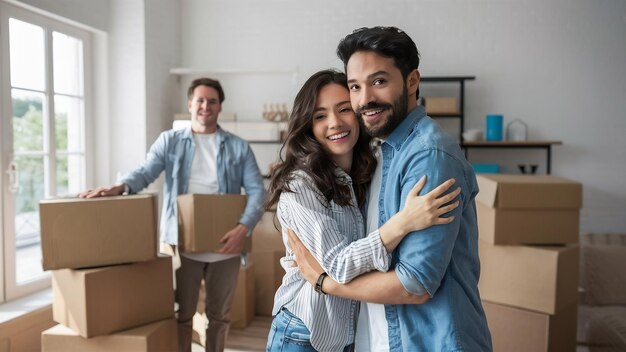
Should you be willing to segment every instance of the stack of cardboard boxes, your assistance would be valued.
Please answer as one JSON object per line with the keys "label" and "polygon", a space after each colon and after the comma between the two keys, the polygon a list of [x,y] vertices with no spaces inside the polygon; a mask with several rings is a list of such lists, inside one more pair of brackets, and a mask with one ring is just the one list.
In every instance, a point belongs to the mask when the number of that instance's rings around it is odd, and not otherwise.
{"label": "stack of cardboard boxes", "polygon": [[494,351],[576,351],[576,334],[578,267],[579,210],[582,204],[582,188],[579,183],[560,178],[544,175],[494,175],[477,175],[480,192],[476,198],[479,232],[479,251],[481,266],[479,288],[492,337]]}
{"label": "stack of cardboard boxes", "polygon": [[42,333],[42,350],[46,352],[66,351],[173,351],[177,349],[177,327],[174,315],[174,296],[171,257],[158,257],[157,246],[157,200],[153,194],[89,199],[67,199],[47,200],[40,203],[43,270],[52,270],[53,304],[53,319],[60,324]]}

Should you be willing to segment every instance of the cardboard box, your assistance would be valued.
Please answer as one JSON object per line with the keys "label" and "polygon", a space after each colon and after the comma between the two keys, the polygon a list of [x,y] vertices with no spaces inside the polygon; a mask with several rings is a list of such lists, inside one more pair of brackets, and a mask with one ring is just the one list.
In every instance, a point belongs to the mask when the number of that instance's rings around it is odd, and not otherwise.
{"label": "cardboard box", "polygon": [[250,254],[250,258],[255,267],[254,273],[255,279],[255,309],[256,315],[263,316],[272,316],[272,312],[276,290],[280,287],[285,272],[280,263],[280,259],[286,254],[284,249],[280,251],[264,252],[258,252],[254,251]]}
{"label": "cardboard box", "polygon": [[175,318],[171,318],[135,328],[119,332],[109,335],[99,336],[87,339],[81,336],[69,328],[59,324],[47,330],[42,333],[42,352],[106,352],[117,351],[150,352],[177,351],[178,347],[177,322]]}
{"label": "cardboard box", "polygon": [[487,301],[526,309],[549,314],[555,314],[568,306],[577,302],[579,248],[577,245],[563,246],[495,246],[479,240],[479,254],[481,266],[481,273],[479,283],[481,298]]}
{"label": "cardboard box", "polygon": [[425,107],[428,114],[459,114],[459,110],[457,98],[453,97],[425,97]]}
{"label": "cardboard box", "polygon": [[580,183],[548,175],[521,175],[483,174],[477,176],[480,191],[476,197],[479,233],[481,240],[493,244],[560,244],[577,243],[579,235],[579,210],[582,204],[582,187]]}
{"label": "cardboard box", "polygon": [[231,309],[231,327],[237,329],[242,329],[247,327],[252,321],[255,315],[255,272],[256,266],[252,263],[248,263],[248,265],[240,268],[236,289]]}
{"label": "cardboard box", "polygon": [[483,305],[491,334],[494,352],[547,352],[576,351],[577,318],[577,304],[571,304],[555,315],[534,312],[489,302],[483,301]]}
{"label": "cardboard box", "polygon": [[254,228],[252,236],[252,252],[267,252],[280,251],[285,252],[285,246],[282,237],[281,226],[276,216],[276,212],[268,212],[270,211],[264,213],[260,220]]}
{"label": "cardboard box", "polygon": [[[217,252],[223,245],[219,241],[225,234],[236,226],[246,206],[246,196],[233,194],[185,194],[177,197],[179,217],[179,252]],[[249,252],[251,248],[251,241],[249,237],[245,241],[244,252]]]}
{"label": "cardboard box", "polygon": [[91,199],[73,198],[42,200],[39,205],[41,228],[41,245],[44,270],[68,268],[82,268],[144,261],[156,259],[158,251],[157,216],[157,196],[149,194],[95,198]]}
{"label": "cardboard box", "polygon": [[[30,307],[34,309],[26,313],[23,312],[24,307],[22,303],[11,308],[12,302],[8,302],[0,314],[0,348],[0,352],[31,351],[39,351],[41,347],[41,332],[57,324],[52,319],[52,305],[49,304],[39,308]],[[21,312],[23,314],[15,314],[16,310]]]}
{"label": "cardboard box", "polygon": [[57,322],[69,327],[85,338],[108,334],[146,324],[174,316],[174,295],[171,262],[171,257],[161,257],[152,261],[130,264],[78,270],[66,269],[52,271],[53,305],[53,319]]}

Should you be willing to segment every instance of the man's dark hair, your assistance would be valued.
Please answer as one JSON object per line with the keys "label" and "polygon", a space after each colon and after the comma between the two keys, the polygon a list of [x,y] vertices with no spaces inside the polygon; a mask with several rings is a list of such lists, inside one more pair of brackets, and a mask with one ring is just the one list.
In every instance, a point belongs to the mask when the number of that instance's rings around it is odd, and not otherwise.
{"label": "man's dark hair", "polygon": [[225,98],[224,92],[221,85],[219,81],[209,78],[200,78],[193,80],[188,89],[188,100],[192,100],[195,88],[199,86],[205,86],[213,88],[218,92],[220,103],[224,103],[223,102]]}
{"label": "man's dark hair", "polygon": [[[393,59],[395,65],[401,72],[404,79],[406,80],[408,74],[419,67],[420,55],[415,43],[405,32],[395,27],[386,27],[378,26],[369,28],[365,27],[355,30],[340,41],[337,48],[337,55],[344,63],[344,71],[350,58],[356,51],[369,51],[377,53],[382,56]],[[415,97],[419,97],[419,88]]]}

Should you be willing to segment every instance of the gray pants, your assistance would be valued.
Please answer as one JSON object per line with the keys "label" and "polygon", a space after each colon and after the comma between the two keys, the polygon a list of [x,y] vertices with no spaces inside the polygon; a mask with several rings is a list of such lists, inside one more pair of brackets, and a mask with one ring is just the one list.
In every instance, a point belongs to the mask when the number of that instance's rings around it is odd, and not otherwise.
{"label": "gray pants", "polygon": [[205,304],[205,312],[209,321],[206,333],[206,352],[219,352],[224,350],[225,342],[230,323],[230,310],[236,286],[241,259],[237,257],[213,263],[199,262],[180,255],[181,266],[176,272],[177,287],[176,292],[176,300],[179,304],[178,319],[179,352],[190,352],[192,340],[192,321],[197,308],[200,285],[204,278],[206,291]]}

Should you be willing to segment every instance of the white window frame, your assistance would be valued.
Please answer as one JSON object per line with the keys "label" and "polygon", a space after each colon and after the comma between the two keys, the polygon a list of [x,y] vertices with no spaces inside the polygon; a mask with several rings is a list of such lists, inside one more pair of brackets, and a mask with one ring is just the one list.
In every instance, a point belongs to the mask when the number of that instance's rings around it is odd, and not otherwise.
{"label": "white window frame", "polygon": [[[84,182],[88,181],[87,177],[91,174],[90,170],[92,163],[88,161],[92,152],[89,141],[93,124],[92,117],[93,96],[92,89],[92,52],[94,37],[89,31],[63,22],[57,18],[48,17],[20,7],[12,5],[0,0],[0,137],[2,141],[0,145],[0,185],[2,185],[0,205],[0,267],[4,268],[0,272],[0,302],[12,300],[45,288],[50,287],[50,276],[21,285],[17,285],[16,275],[17,271],[15,254],[15,233],[8,233],[7,229],[15,230],[14,219],[14,205],[12,201],[7,201],[11,196],[8,191],[9,183],[6,171],[9,167],[8,163],[12,160],[13,146],[12,132],[3,128],[10,125],[10,120],[12,116],[12,108],[9,56],[9,39],[8,26],[9,18],[13,18],[39,26],[43,27],[45,32],[46,77],[51,77],[52,61],[52,32],[60,32],[82,40],[83,48],[84,94],[84,129],[83,134],[85,150],[85,167],[83,178]],[[51,92],[49,108],[53,107],[54,93],[51,80],[46,79],[46,91]],[[52,112],[43,118],[55,119]],[[56,156],[56,151],[52,148],[49,152]]]}

